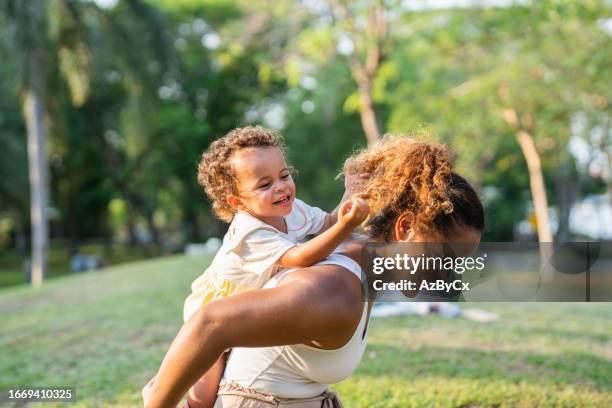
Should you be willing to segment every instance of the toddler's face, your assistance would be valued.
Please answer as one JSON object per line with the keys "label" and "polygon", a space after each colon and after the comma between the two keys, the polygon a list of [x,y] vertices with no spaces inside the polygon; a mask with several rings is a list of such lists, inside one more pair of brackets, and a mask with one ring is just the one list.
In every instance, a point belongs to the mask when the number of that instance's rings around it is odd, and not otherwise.
{"label": "toddler's face", "polygon": [[239,192],[239,209],[243,209],[264,221],[268,217],[276,217],[288,215],[291,211],[295,195],[295,186],[282,152],[277,147],[266,147],[264,148],[249,148],[241,150],[232,157],[232,164],[237,174],[237,184]]}

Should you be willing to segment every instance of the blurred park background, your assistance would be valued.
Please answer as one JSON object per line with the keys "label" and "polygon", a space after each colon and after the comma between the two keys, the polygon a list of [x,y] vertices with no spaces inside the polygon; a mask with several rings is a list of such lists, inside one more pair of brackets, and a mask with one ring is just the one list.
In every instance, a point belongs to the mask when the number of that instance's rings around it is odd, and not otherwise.
{"label": "blurred park background", "polygon": [[[612,241],[612,2],[604,0],[567,1],[451,0],[277,0],[0,0],[0,310],[3,320],[0,342],[0,389],[18,385],[77,386],[78,406],[139,406],[139,387],[153,374],[181,322],[180,311],[191,281],[204,270],[226,226],[212,216],[208,202],[196,180],[196,163],[208,144],[234,127],[255,123],[280,131],[287,141],[290,163],[297,168],[298,197],[328,210],[336,206],[344,186],[335,178],[347,156],[387,133],[424,132],[452,148],[458,169],[475,185],[485,205],[487,226],[483,241]],[[612,406],[612,309],[606,304],[523,304],[482,305],[499,318],[486,324],[460,319],[401,317],[373,320],[368,351],[357,374],[336,387],[349,407]]]}

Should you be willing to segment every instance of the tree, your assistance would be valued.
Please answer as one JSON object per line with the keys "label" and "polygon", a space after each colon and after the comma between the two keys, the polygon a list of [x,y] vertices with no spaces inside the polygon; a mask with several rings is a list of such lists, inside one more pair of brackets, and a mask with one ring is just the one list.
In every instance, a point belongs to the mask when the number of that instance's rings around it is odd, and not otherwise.
{"label": "tree", "polygon": [[[549,242],[553,240],[548,219],[550,187],[545,184],[545,172],[560,174],[558,169],[572,160],[566,150],[570,136],[573,118],[581,111],[605,111],[606,104],[598,106],[584,101],[606,101],[605,68],[609,52],[604,51],[607,35],[600,27],[598,19],[604,12],[602,2],[592,2],[585,5],[552,1],[530,6],[513,6],[499,9],[435,10],[403,16],[404,24],[413,27],[408,34],[412,44],[393,51],[386,87],[385,99],[392,109],[388,125],[392,130],[427,125],[458,150],[461,165],[481,184],[488,168],[496,167],[492,159],[501,160],[498,152],[507,137],[512,137],[523,156],[529,175],[528,182],[535,208],[540,242]],[[525,171],[514,165],[507,172]],[[491,187],[499,190],[500,183]],[[503,199],[515,200],[516,196]],[[398,45],[402,37],[396,37]]]}
{"label": "tree", "polygon": [[[28,191],[27,142],[23,137],[25,130],[19,105],[16,101],[16,94],[4,83],[0,83],[0,174],[0,215],[8,219],[13,232],[12,243],[15,250],[22,254],[26,252],[27,230],[29,224],[28,199],[29,195]],[[7,64],[3,64],[0,68],[0,72],[9,72]],[[7,76],[0,73],[0,77],[6,78]]]}
{"label": "tree", "polygon": [[[87,42],[86,14],[94,20],[105,16],[95,4],[71,0],[51,0],[47,2],[35,0],[8,0],[0,10],[7,23],[4,27],[4,33],[10,40],[6,43],[17,60],[15,75],[20,78],[23,112],[27,128],[32,238],[32,260],[31,279],[33,285],[39,285],[43,282],[46,272],[46,254],[48,243],[48,222],[46,213],[49,199],[49,191],[47,151],[48,136],[53,123],[49,110],[53,104],[50,100],[57,96],[48,92],[60,82],[67,83],[73,105],[80,106],[86,101],[89,91],[89,73],[91,57]],[[146,18],[149,8],[139,0],[128,0],[127,5],[141,18]]]}
{"label": "tree", "polygon": [[[543,242],[552,242],[553,238],[548,215],[549,203],[543,168],[543,155],[556,169],[571,160],[565,152],[571,135],[572,121],[577,113],[588,107],[582,101],[592,100],[593,84],[600,82],[600,75],[605,73],[605,56],[597,50],[608,40],[596,21],[603,11],[603,4],[593,3],[585,6],[551,1],[527,8],[512,7],[492,18],[483,18],[483,24],[495,22],[496,31],[494,35],[483,30],[483,37],[479,41],[479,68],[468,80],[454,89],[454,94],[460,98],[462,93],[474,92],[489,101],[493,117],[503,121],[514,136],[522,152],[528,167],[531,194],[533,199],[537,223],[538,241]],[[592,61],[592,55],[600,55],[603,59]]]}
{"label": "tree", "polygon": [[374,144],[381,136],[384,119],[376,109],[375,81],[389,50],[389,28],[390,16],[401,7],[395,1],[351,2],[340,0],[331,0],[323,2],[297,3],[290,1],[276,2],[274,6],[268,6],[254,1],[246,9],[265,18],[275,30],[269,30],[270,53],[272,57],[273,65],[282,65],[289,87],[297,87],[302,77],[312,77],[320,69],[325,69],[332,63],[347,63],[356,88],[355,92],[348,97],[349,110],[358,112],[362,127],[368,144]]}
{"label": "tree", "polygon": [[[386,42],[388,35],[388,18],[389,10],[384,1],[377,1],[367,5],[365,9],[357,3],[352,4],[341,0],[331,3],[334,11],[335,29],[345,31],[345,40],[353,44],[354,49],[345,52],[354,79],[356,83],[361,123],[369,145],[374,144],[381,136],[378,122],[374,108],[373,95],[373,88],[377,73],[385,58],[386,48]],[[357,23],[361,20],[366,22],[361,24]]]}
{"label": "tree", "polygon": [[45,3],[37,1],[9,1],[5,6],[4,12],[12,19],[15,40],[13,47],[16,52],[22,52],[22,86],[23,112],[26,122],[28,145],[28,154],[30,189],[30,211],[32,231],[32,260],[31,279],[33,286],[42,284],[46,271],[46,253],[48,242],[48,238],[46,210],[48,198],[48,182],[47,178],[48,168],[46,152],[47,125],[46,104],[45,98],[46,76],[45,68],[48,61],[48,39],[45,34],[48,28],[47,23],[47,11]]}

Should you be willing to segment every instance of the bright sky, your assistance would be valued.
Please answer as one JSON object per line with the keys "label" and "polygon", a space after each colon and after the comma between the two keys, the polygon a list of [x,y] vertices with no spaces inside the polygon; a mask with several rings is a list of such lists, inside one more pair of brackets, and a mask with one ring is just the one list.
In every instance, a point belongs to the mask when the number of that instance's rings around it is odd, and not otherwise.
{"label": "bright sky", "polygon": [[99,7],[104,8],[111,8],[115,6],[118,2],[120,0],[94,0],[94,1]]}

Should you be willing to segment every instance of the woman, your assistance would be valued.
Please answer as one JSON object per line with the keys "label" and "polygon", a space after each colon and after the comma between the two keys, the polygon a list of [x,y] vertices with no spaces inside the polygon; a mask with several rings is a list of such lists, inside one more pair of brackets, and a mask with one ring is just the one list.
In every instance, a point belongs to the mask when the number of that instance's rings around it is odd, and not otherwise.
{"label": "woman", "polygon": [[363,228],[369,237],[346,242],[327,260],[312,267],[288,271],[278,275],[263,289],[240,294],[205,305],[183,326],[170,348],[160,368],[158,378],[145,399],[145,405],[151,407],[172,407],[226,349],[233,348],[215,407],[321,407],[342,406],[335,395],[327,390],[327,384],[343,380],[355,370],[365,348],[370,305],[363,300],[360,278],[362,248],[368,242],[478,242],[484,226],[483,209],[475,192],[465,180],[453,172],[450,154],[445,147],[404,138],[385,137],[379,144],[347,160],[345,174],[369,173],[370,177],[363,189],[363,194],[369,201],[373,213]]}

